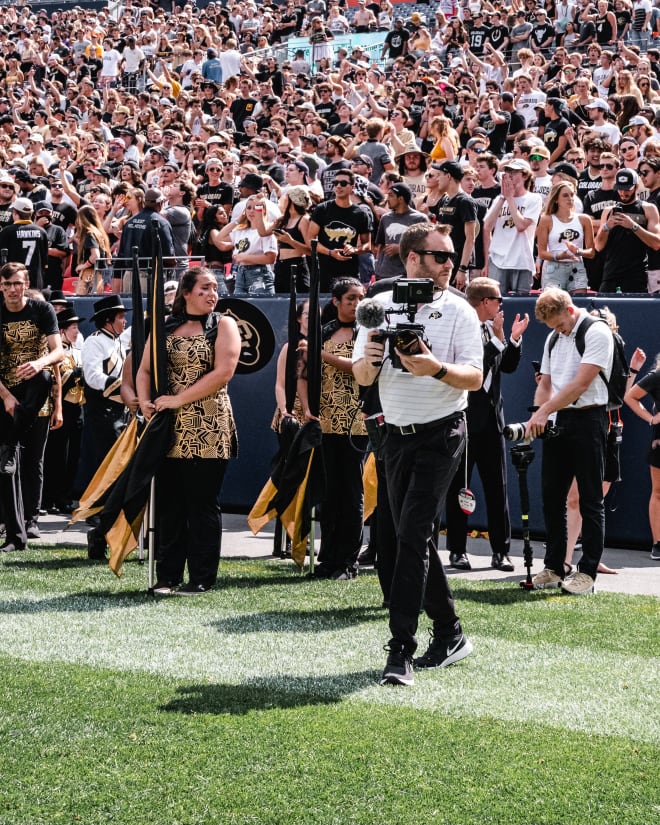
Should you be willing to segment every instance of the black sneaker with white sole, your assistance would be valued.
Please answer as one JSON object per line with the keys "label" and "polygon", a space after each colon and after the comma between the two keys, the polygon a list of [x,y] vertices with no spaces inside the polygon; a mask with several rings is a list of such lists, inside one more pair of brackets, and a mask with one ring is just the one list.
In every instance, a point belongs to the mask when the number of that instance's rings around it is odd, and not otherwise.
{"label": "black sneaker with white sole", "polygon": [[660,561],[660,542],[656,542],[653,546],[650,554],[650,558],[655,561]]}
{"label": "black sneaker with white sole", "polygon": [[436,638],[431,631],[431,640],[425,653],[414,660],[414,668],[427,669],[446,667],[465,658],[472,653],[473,649],[472,643],[462,634],[448,639],[442,639]]}
{"label": "black sneaker with white sole", "polygon": [[401,647],[396,647],[390,645],[383,648],[389,652],[386,663],[380,682],[380,686],[391,685],[411,686],[414,684],[413,663],[412,656]]}

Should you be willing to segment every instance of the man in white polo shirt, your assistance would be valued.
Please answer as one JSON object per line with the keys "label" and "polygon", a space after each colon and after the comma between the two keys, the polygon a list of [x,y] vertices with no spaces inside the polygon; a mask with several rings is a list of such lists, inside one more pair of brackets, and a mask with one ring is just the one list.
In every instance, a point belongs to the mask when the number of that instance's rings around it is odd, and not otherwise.
{"label": "man in white polo shirt", "polygon": [[[405,371],[391,365],[389,345],[372,340],[377,332],[360,327],[353,352],[353,372],[359,384],[367,386],[377,382],[387,433],[381,448],[397,542],[397,552],[390,592],[390,631],[389,654],[380,684],[413,685],[413,655],[417,647],[416,635],[420,609],[424,608],[433,623],[433,635],[428,650],[414,661],[415,668],[441,668],[468,656],[473,646],[463,634],[437,549],[428,550],[435,517],[443,510],[448,487],[455,473],[464,447],[467,392],[481,387],[483,353],[478,318],[473,308],[462,298],[447,290],[455,258],[448,225],[417,223],[405,230],[398,243],[408,279],[431,278],[434,284],[433,302],[418,305],[415,322],[423,325],[430,347],[421,342],[419,355],[400,355]],[[377,298],[391,307],[393,294],[384,292]]]}
{"label": "man in white polo shirt", "polygon": [[[585,310],[577,309],[567,291],[553,287],[545,290],[536,302],[535,316],[552,330],[546,339],[541,366],[541,378],[536,391],[534,402],[537,408],[528,422],[526,435],[536,437],[543,434],[551,417],[556,413],[557,435],[543,442],[542,491],[546,536],[545,569],[532,578],[535,588],[558,587],[576,596],[592,592],[604,544],[605,515],[602,487],[608,426],[608,388],[604,378],[609,379],[613,361],[613,336],[607,324],[592,320]],[[566,506],[568,492],[574,477],[577,481],[582,519],[582,556],[575,572],[566,575],[565,560],[567,539]],[[587,325],[583,338],[580,332],[581,325]],[[581,353],[578,347],[578,334],[582,340]]]}

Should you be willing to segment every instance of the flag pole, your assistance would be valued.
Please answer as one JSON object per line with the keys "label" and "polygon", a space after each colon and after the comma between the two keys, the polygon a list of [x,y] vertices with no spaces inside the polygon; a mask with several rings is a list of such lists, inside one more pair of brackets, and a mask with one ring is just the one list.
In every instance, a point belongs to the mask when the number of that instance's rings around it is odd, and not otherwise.
{"label": "flag pole", "polygon": [[[131,249],[132,257],[131,295],[133,313],[133,322],[131,326],[131,371],[134,388],[136,384],[137,376],[145,346],[145,326],[144,321],[142,288],[141,287],[139,265],[139,247],[135,244]],[[140,530],[138,541],[138,561],[144,564],[145,554],[149,552],[146,545],[147,537],[145,526],[145,521],[143,520]],[[146,517],[147,521],[149,517],[148,511]]]}
{"label": "flag pole", "polygon": [[[152,238],[153,265],[149,287],[149,311],[151,370],[151,397],[152,401],[165,392],[166,382],[164,342],[164,307],[162,246],[160,235],[158,218],[153,215],[151,224]],[[155,477],[151,479],[148,506],[148,525],[147,529],[148,547],[148,592],[153,595],[155,582],[155,552],[157,539]]]}
{"label": "flag pole", "polygon": [[[320,277],[318,253],[318,238],[311,239],[311,261],[309,307],[308,342],[308,352],[310,356],[318,350],[320,357]],[[312,414],[318,416],[320,404],[320,363],[311,364],[308,358],[308,377],[316,376],[316,380],[308,381],[309,389],[308,405]],[[309,575],[313,576],[315,565],[315,533],[316,511],[315,505],[311,510],[309,541]],[[313,456],[309,461],[313,461]]]}

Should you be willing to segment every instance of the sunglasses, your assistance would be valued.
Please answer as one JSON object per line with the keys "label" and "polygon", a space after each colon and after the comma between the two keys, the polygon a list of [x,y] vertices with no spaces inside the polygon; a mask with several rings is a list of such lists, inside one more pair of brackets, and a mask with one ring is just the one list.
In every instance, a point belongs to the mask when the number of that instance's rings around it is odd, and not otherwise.
{"label": "sunglasses", "polygon": [[233,167],[235,163],[234,161],[231,161],[227,162],[223,162],[223,167]]}
{"label": "sunglasses", "polygon": [[638,173],[640,177],[644,178],[653,172],[651,171],[653,170],[645,170],[641,171],[641,169]]}
{"label": "sunglasses", "polygon": [[598,168],[601,169],[613,170],[618,168],[618,165],[609,163],[599,164]]}
{"label": "sunglasses", "polygon": [[476,154],[481,154],[486,152],[486,149],[484,148],[473,148],[472,151]]}
{"label": "sunglasses", "polygon": [[541,161],[547,159],[545,156],[537,154],[529,155],[529,159],[532,160],[537,161]]}
{"label": "sunglasses", "polygon": [[620,151],[637,151],[637,146],[633,145],[626,145],[628,146],[624,146],[620,147]]}
{"label": "sunglasses", "polygon": [[351,186],[351,185],[350,181],[346,181],[342,180],[341,181],[335,180],[333,184],[334,187],[347,187]]}
{"label": "sunglasses", "polygon": [[219,173],[221,171],[219,167],[210,167],[205,171],[210,172],[217,172]]}
{"label": "sunglasses", "polygon": [[492,300],[496,301],[501,305],[503,302],[503,298],[500,296],[486,296],[481,300],[485,301],[489,301]]}
{"label": "sunglasses", "polygon": [[456,256],[453,252],[426,250],[412,250],[421,256],[432,256],[437,264],[444,264],[450,261],[454,261]]}

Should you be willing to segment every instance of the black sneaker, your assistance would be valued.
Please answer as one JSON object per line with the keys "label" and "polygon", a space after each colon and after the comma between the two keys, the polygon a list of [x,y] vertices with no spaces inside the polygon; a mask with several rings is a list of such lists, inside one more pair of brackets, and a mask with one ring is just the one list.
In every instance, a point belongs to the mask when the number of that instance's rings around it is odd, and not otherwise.
{"label": "black sneaker", "polygon": [[214,587],[201,584],[188,583],[181,586],[178,590],[174,591],[176,595],[189,596],[199,595],[211,591]]}
{"label": "black sneaker", "polygon": [[656,542],[653,546],[650,554],[650,558],[655,561],[660,561],[660,542]]}
{"label": "black sneaker", "polygon": [[26,525],[26,532],[27,538],[32,539],[37,539],[41,538],[41,534],[39,526],[36,522],[31,522]]}
{"label": "black sneaker", "polygon": [[425,653],[414,660],[414,667],[421,669],[429,669],[446,667],[468,656],[473,650],[472,644],[463,634],[447,639],[436,639],[431,630],[431,641]]}
{"label": "black sneaker", "polygon": [[380,686],[391,685],[411,686],[414,684],[413,665],[412,656],[404,651],[402,647],[385,646],[384,649],[388,651],[388,655],[385,668],[380,681]]}
{"label": "black sneaker", "polygon": [[450,552],[449,559],[449,566],[455,569],[466,570],[471,570],[471,564],[467,555],[465,552]]}
{"label": "black sneaker", "polygon": [[491,560],[491,567],[501,571],[510,572],[514,570],[514,566],[507,554],[493,554]]}

